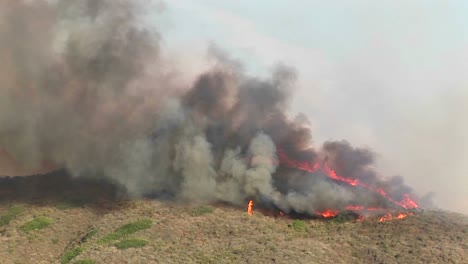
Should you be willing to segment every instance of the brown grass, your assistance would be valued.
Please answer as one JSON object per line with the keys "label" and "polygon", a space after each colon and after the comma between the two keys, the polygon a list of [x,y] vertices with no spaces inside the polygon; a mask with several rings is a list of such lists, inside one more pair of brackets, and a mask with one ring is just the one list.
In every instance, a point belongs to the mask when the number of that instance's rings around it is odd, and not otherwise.
{"label": "brown grass", "polygon": [[[285,217],[278,218],[263,214],[257,210],[250,218],[243,208],[234,208],[220,205],[212,206],[210,212],[199,214],[200,206],[190,206],[150,200],[120,201],[96,198],[96,204],[86,203],[77,207],[57,208],[57,199],[44,199],[42,203],[31,202],[22,213],[12,217],[8,223],[0,227],[0,263],[59,263],[66,252],[79,247],[81,251],[70,263],[138,263],[345,263],[468,263],[468,217],[459,214],[440,211],[422,211],[402,220],[379,223],[375,218],[360,222],[348,221],[344,222],[312,220],[296,220]],[[136,229],[119,241],[146,241],[144,247],[131,247],[124,250],[117,249],[114,243],[99,243],[103,239],[123,226],[149,218],[153,224],[147,229]],[[53,224],[42,230],[25,233],[19,228],[37,216],[44,216],[54,220]],[[0,204],[0,215],[4,215],[19,202],[29,202],[25,198]],[[107,209],[96,211],[98,207]]]}

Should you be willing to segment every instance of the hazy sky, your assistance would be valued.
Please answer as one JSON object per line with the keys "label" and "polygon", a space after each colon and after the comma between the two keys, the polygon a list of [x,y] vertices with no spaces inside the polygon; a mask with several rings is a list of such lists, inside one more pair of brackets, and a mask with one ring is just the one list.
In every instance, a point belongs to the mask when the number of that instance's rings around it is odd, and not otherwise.
{"label": "hazy sky", "polygon": [[468,1],[429,0],[347,1],[275,0],[237,1],[219,0],[172,0],[167,2],[164,18],[157,21],[163,33],[165,49],[175,51],[180,60],[195,72],[201,67],[208,46],[213,43],[225,50],[233,57],[243,62],[248,72],[259,75],[265,74],[279,61],[297,68],[299,79],[292,112],[302,112],[310,118],[317,145],[327,139],[345,139],[358,146],[368,146],[379,154],[378,165],[386,175],[400,174],[420,194],[434,191],[436,204],[444,208],[468,213],[468,78],[464,77],[468,70]]}

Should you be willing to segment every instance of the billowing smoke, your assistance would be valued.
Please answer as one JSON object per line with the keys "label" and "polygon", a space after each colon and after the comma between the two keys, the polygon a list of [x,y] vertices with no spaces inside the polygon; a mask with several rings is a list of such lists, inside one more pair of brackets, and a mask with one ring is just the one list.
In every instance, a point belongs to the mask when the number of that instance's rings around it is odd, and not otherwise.
{"label": "billowing smoke", "polygon": [[[219,201],[242,205],[249,199],[254,199],[266,206],[273,206],[286,212],[312,213],[328,208],[342,208],[353,203],[376,205],[386,204],[381,195],[368,190],[382,189],[397,202],[410,191],[399,177],[383,181],[373,168],[374,154],[366,149],[355,148],[345,141],[325,143],[322,148],[316,150],[311,147],[312,136],[307,120],[301,115],[290,119],[287,112],[296,76],[294,70],[282,65],[276,67],[268,80],[248,76],[236,65],[222,60],[188,87],[179,84],[173,74],[167,71],[167,62],[160,59],[160,35],[144,26],[144,5],[148,2],[104,0],[18,1],[0,2],[0,145],[24,166],[33,168],[46,161],[65,168],[75,177],[106,177],[124,186],[131,196],[162,195],[190,201],[210,202]],[[324,173],[299,170],[286,165],[278,154],[280,152],[293,161],[326,164],[338,174],[366,183],[369,188],[352,188],[348,185],[331,180]]]}

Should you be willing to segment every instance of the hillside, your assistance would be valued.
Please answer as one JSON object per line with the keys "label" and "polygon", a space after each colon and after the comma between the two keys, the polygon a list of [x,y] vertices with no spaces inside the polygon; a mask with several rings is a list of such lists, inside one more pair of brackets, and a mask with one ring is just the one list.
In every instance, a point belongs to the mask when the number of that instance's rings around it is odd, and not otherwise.
{"label": "hillside", "polygon": [[455,213],[439,211],[421,211],[408,218],[380,223],[374,217],[363,221],[297,220],[286,217],[275,217],[254,207],[253,217],[249,217],[243,208],[237,208],[224,205],[189,205],[160,200],[146,199],[133,200],[122,198],[121,192],[103,181],[75,180],[57,173],[42,176],[6,178],[0,178],[0,263],[307,263],[468,263],[468,217]]}

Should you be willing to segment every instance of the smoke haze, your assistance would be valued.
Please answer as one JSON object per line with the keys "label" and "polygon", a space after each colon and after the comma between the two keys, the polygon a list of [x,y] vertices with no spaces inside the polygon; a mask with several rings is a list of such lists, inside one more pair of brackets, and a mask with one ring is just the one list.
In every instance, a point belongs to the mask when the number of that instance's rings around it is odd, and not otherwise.
{"label": "smoke haze", "polygon": [[409,184],[422,194],[432,192],[436,206],[455,211],[468,213],[468,193],[465,188],[468,184],[468,167],[465,161],[468,157],[467,122],[463,121],[468,112],[466,107],[468,100],[466,74],[468,67],[467,2],[457,0],[439,1],[414,0],[372,1],[364,0],[344,1],[312,1],[300,0],[291,5],[290,1],[282,0],[273,1],[261,0],[257,1],[239,0],[235,2],[210,0],[194,3],[174,0],[167,6],[176,23],[170,44],[186,50],[194,50],[194,43],[214,40],[236,57],[249,62],[245,67],[252,72],[261,73],[277,60],[294,66],[298,73],[298,88],[294,94],[292,106],[294,111],[302,112],[310,118],[315,143],[333,139],[345,139],[358,146],[369,146],[379,154],[375,160],[384,175],[401,174]]}
{"label": "smoke haze", "polygon": [[243,206],[248,199],[255,199],[265,206],[273,206],[286,212],[313,213],[329,208],[343,208],[354,203],[372,206],[387,206],[387,201],[376,193],[352,188],[332,181],[320,172],[306,172],[283,166],[279,151],[295,161],[326,164],[338,174],[363,182],[375,189],[384,189],[396,202],[401,200],[412,190],[398,177],[384,179],[374,168],[375,155],[370,150],[354,147],[346,141],[328,141],[321,147],[313,147],[309,123],[302,114],[290,119],[288,113],[297,76],[294,69],[283,65],[276,66],[267,78],[252,77],[245,73],[240,65],[221,52],[213,52],[214,65],[190,84],[178,80],[178,74],[169,60],[162,55],[160,34],[144,25],[145,1],[88,0],[84,1],[7,1],[0,4],[0,117],[0,146],[23,167],[35,169],[45,162],[66,168],[75,177],[107,177],[124,186],[131,196],[162,195],[189,201],[204,202],[221,201]]}

